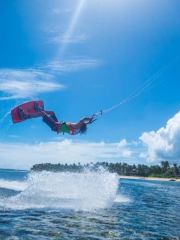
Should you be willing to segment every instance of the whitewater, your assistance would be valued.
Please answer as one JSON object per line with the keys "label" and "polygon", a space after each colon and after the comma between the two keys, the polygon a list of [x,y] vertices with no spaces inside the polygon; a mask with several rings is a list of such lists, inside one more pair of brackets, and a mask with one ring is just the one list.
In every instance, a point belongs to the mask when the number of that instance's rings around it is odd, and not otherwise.
{"label": "whitewater", "polygon": [[124,239],[141,239],[145,240],[154,239],[179,239],[180,233],[179,223],[180,221],[180,182],[168,182],[141,180],[120,179],[118,175],[107,171],[102,168],[95,172],[87,169],[83,173],[61,172],[26,172],[11,170],[0,170],[0,238],[9,240],[16,239],[58,239],[94,239],[98,240],[111,239],[115,240]]}
{"label": "whitewater", "polygon": [[81,174],[66,172],[59,173],[49,172],[33,172],[28,174],[27,178],[23,181],[9,181],[0,179],[0,188],[4,188],[13,190],[20,191],[18,194],[7,199],[0,199],[0,209],[13,209],[20,210],[24,209],[49,210],[53,210],[57,211],[61,209],[69,209],[78,211],[80,210],[87,211],[91,211],[110,207],[117,198],[117,193],[119,178],[116,174],[101,170],[102,171],[95,172],[87,171]]}

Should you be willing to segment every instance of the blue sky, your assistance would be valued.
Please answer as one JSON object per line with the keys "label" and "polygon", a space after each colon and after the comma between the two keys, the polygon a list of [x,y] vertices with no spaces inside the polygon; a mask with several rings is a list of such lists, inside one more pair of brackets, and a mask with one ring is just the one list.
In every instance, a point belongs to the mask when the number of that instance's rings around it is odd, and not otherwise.
{"label": "blue sky", "polygon": [[39,119],[34,119],[18,124],[12,124],[10,110],[21,103],[36,99],[43,99],[47,110],[54,110],[59,120],[74,122],[85,116],[90,116],[96,112],[110,108],[122,101],[157,72],[179,56],[180,46],[180,4],[178,0],[149,0],[145,1],[141,0],[134,1],[126,0],[102,0],[90,1],[86,0],[52,1],[33,1],[12,0],[0,2],[0,26],[1,32],[0,45],[1,49],[0,62],[0,104],[1,108],[0,129],[0,167],[29,169],[33,164],[41,162],[83,163],[100,161],[155,164],[163,160],[180,163],[179,153],[180,125],[180,105],[179,92],[180,60],[176,61],[164,72],[139,96],[107,113],[89,127],[88,133],[83,136],[56,135]]}

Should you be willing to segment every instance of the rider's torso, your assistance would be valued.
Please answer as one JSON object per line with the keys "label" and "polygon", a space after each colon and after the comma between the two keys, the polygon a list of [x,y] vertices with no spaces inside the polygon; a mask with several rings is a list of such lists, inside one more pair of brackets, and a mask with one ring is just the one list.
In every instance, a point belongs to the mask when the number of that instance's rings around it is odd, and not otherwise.
{"label": "rider's torso", "polygon": [[68,133],[71,135],[75,135],[79,133],[80,131],[80,129],[76,129],[71,126],[71,123],[67,123],[67,125],[69,129],[70,132]]}
{"label": "rider's torso", "polygon": [[71,123],[62,122],[57,124],[60,126],[58,126],[57,133],[62,133],[60,132],[65,133],[67,133],[71,135],[75,135],[79,133],[80,131],[80,129],[76,129],[71,126]]}

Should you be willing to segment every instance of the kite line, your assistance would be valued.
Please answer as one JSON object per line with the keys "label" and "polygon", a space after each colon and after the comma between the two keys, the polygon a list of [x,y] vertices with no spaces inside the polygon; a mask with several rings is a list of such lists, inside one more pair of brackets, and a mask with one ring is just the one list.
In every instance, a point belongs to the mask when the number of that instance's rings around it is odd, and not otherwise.
{"label": "kite line", "polygon": [[92,122],[97,120],[100,116],[108,112],[125,103],[137,97],[141,94],[145,92],[150,84],[151,84],[161,75],[176,62],[179,58],[177,57],[166,65],[160,70],[156,73],[144,83],[140,86],[127,97],[122,101],[116,105],[110,108],[96,113],[91,116],[93,116],[93,120]]}

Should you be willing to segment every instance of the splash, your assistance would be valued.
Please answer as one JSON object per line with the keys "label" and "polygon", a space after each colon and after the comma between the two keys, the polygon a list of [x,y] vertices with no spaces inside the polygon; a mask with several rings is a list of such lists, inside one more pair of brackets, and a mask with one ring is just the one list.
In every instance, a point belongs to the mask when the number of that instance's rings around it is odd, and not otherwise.
{"label": "splash", "polygon": [[21,191],[25,190],[28,186],[28,183],[27,182],[15,181],[8,181],[1,179],[0,180],[0,188],[10,189],[13,190],[17,191]]}
{"label": "splash", "polygon": [[114,201],[114,202],[119,203],[128,203],[132,201],[129,199],[129,198],[122,195],[117,195]]}
{"label": "splash", "polygon": [[21,209],[47,210],[59,211],[63,209],[68,209],[78,211],[93,211],[99,209],[109,208],[113,203],[116,198],[116,195],[118,186],[119,178],[117,175],[118,174],[110,173],[102,169],[97,172],[86,171],[86,172],[78,174],[76,173],[63,173],[41,172],[39,173],[35,172],[29,174],[26,184],[27,184],[27,188],[19,194],[15,196],[7,198],[4,200],[0,200],[0,208],[6,209],[23,210]]}

